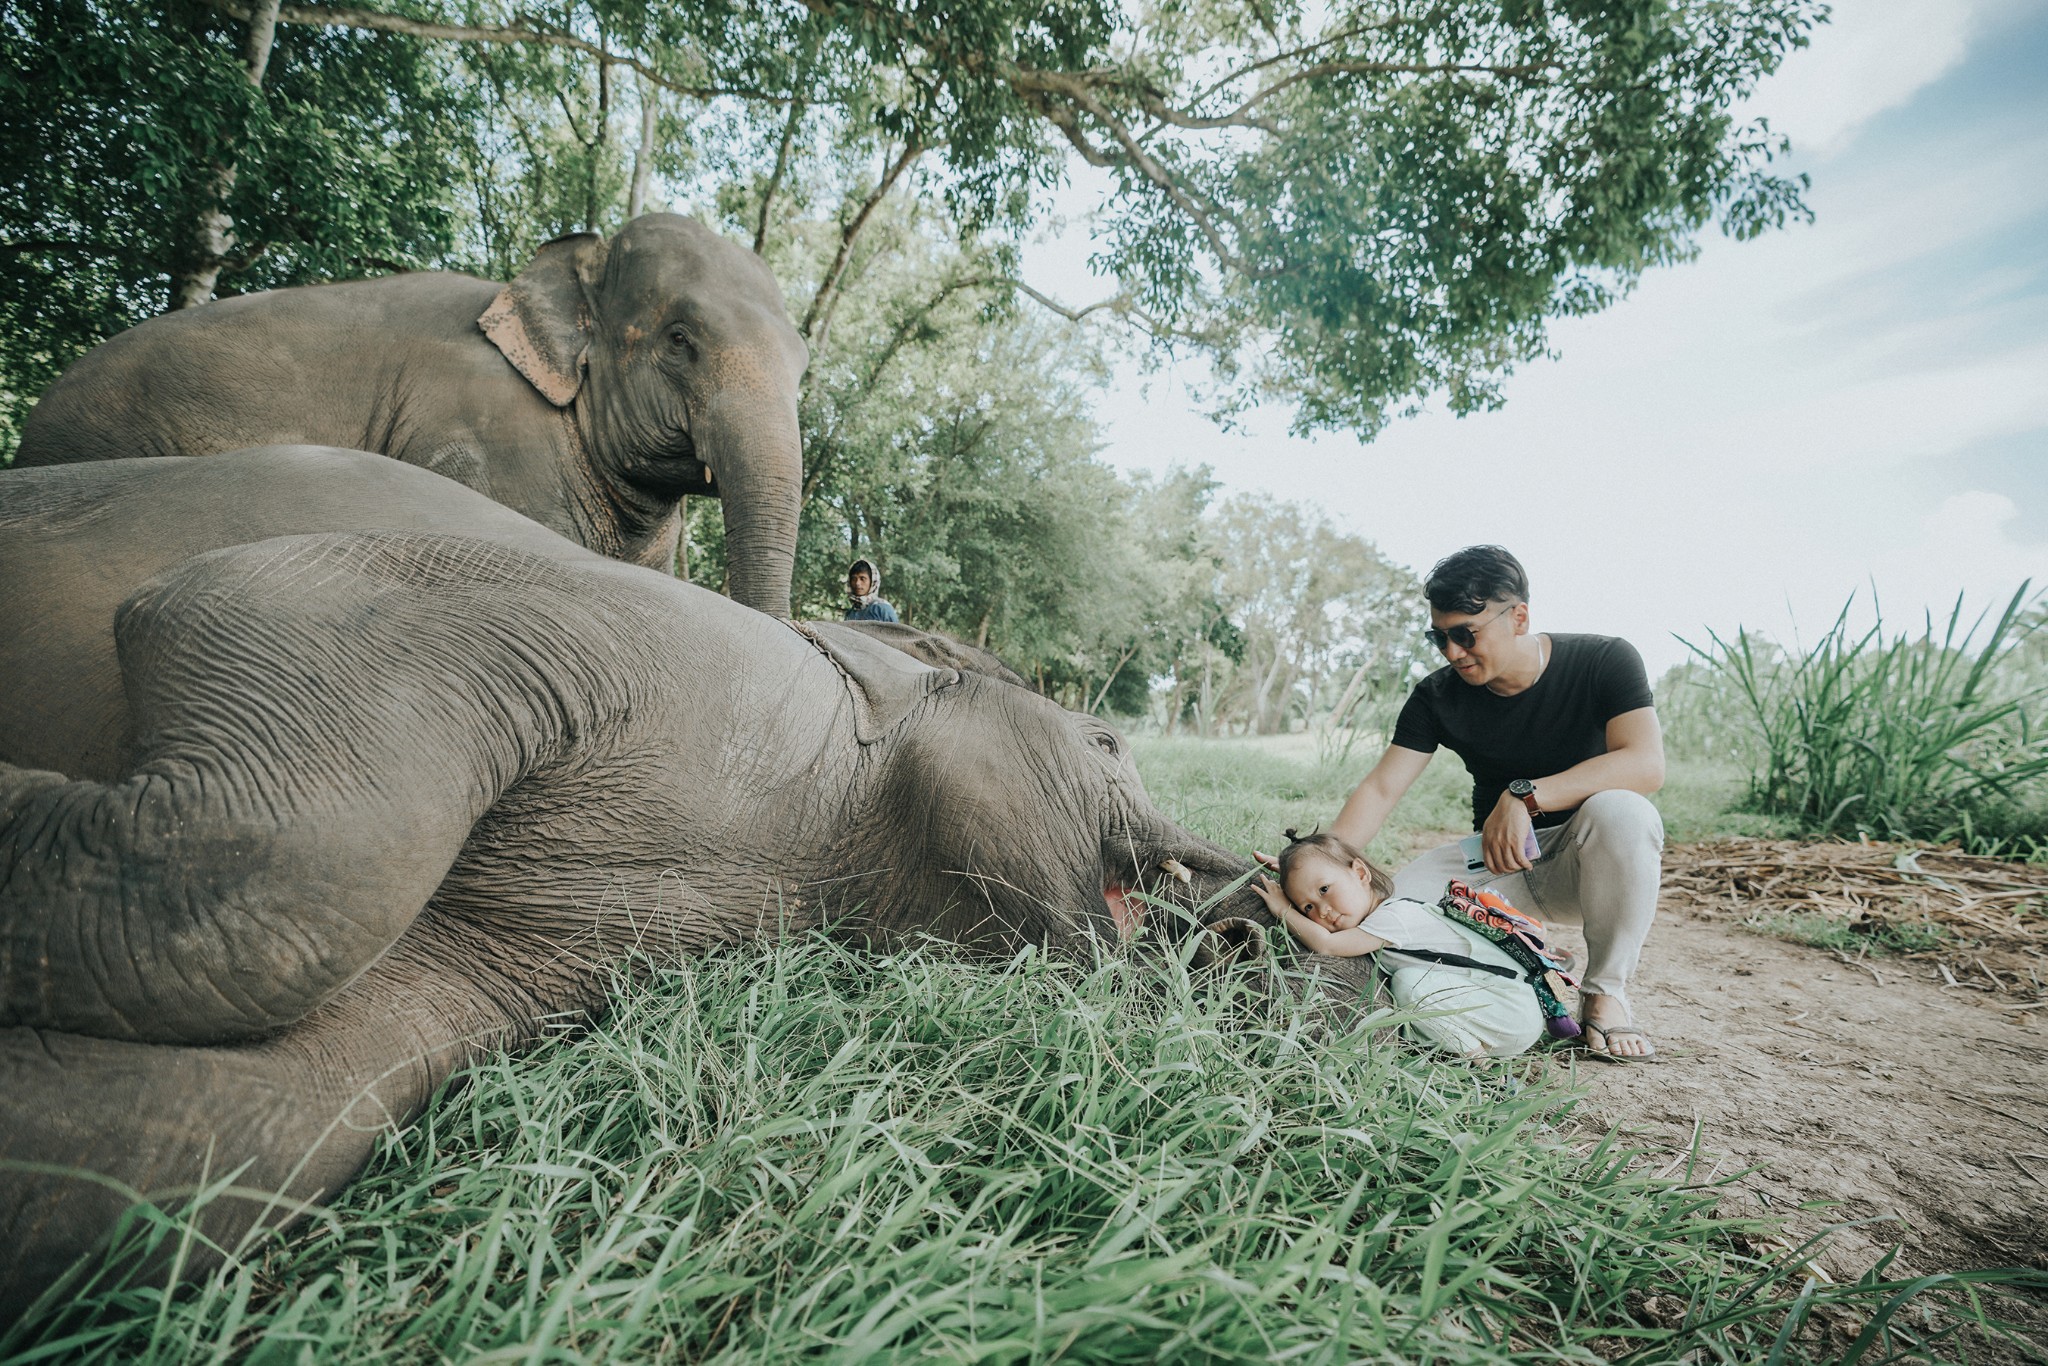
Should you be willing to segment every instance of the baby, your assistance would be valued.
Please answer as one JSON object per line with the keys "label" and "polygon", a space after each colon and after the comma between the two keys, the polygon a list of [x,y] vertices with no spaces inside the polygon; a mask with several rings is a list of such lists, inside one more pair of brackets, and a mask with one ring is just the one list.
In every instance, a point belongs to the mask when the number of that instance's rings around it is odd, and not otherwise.
{"label": "baby", "polygon": [[1524,1051],[1544,1035],[1544,1019],[1535,995],[1518,970],[1511,977],[1407,955],[1403,949],[1450,955],[1515,969],[1514,961],[1481,935],[1458,926],[1421,901],[1394,897],[1391,876],[1344,840],[1327,832],[1301,837],[1289,829],[1289,843],[1277,862],[1278,884],[1261,874],[1254,886],[1269,908],[1308,949],[1321,955],[1347,957],[1386,953],[1375,961],[1387,975],[1395,1005],[1424,1013],[1413,1022],[1414,1031],[1435,1045],[1463,1056],[1506,1056]]}

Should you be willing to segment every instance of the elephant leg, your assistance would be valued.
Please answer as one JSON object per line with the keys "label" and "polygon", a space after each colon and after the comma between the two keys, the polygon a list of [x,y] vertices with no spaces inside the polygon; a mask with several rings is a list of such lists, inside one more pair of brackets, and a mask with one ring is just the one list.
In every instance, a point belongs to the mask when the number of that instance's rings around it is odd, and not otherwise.
{"label": "elephant leg", "polygon": [[[154,1042],[213,1042],[260,1036],[297,1019],[348,984],[399,936],[431,895],[461,845],[454,832],[407,849],[399,817],[338,804],[307,826],[236,819],[209,798],[209,782],[151,777],[113,786],[0,766],[0,1024]],[[362,864],[360,880],[350,883],[346,863]],[[309,847],[325,843],[325,860]]]}
{"label": "elephant leg", "polygon": [[586,621],[597,612],[557,566],[500,547],[448,537],[371,535],[281,538],[186,560],[121,606],[115,632],[137,738],[138,767],[127,781],[107,785],[0,765],[0,1024],[154,1043],[214,1043],[258,1037],[289,1024],[344,988],[399,937],[438,887],[486,810],[538,766],[556,761],[601,687],[551,672],[549,616]]}
{"label": "elephant leg", "polygon": [[[202,1206],[196,1220],[210,1242],[231,1252],[255,1232],[287,1223],[298,1208],[331,1200],[357,1172],[382,1134],[415,1118],[445,1079],[484,1050],[519,1039],[540,1009],[486,969],[460,964],[430,915],[350,989],[283,1034],[257,1044],[196,1047],[111,1041],[21,1028],[0,1030],[0,1248],[0,1327],[10,1323],[83,1256],[88,1268],[160,1280],[169,1273],[166,1257],[128,1249],[109,1260],[104,1244],[123,1213],[137,1198],[175,1209],[194,1191],[226,1179],[231,1188]],[[205,1272],[218,1258],[197,1244],[199,1255],[181,1268],[186,1277]]]}

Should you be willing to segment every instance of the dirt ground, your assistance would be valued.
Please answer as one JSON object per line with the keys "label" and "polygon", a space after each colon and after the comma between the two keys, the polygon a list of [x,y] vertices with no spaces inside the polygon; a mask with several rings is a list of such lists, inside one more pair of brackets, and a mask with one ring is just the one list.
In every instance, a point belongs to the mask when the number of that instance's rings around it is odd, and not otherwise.
{"label": "dirt ground", "polygon": [[[1676,1155],[1698,1138],[1705,1157],[1700,1177],[1744,1172],[1723,1209],[1784,1215],[1798,1234],[1863,1220],[1829,1237],[1814,1260],[1835,1281],[1853,1280],[1896,1244],[1904,1249],[1891,1274],[2014,1265],[2048,1268],[2048,1007],[2035,991],[1980,991],[1929,961],[1877,955],[1855,958],[1744,929],[1735,907],[1686,888],[1668,889],[1631,995],[1638,1019],[1656,1041],[1660,1058],[1649,1064],[1575,1063],[1594,1123],[1619,1125],[1639,1142]],[[1583,953],[1583,943],[1564,930],[1558,938]]]}

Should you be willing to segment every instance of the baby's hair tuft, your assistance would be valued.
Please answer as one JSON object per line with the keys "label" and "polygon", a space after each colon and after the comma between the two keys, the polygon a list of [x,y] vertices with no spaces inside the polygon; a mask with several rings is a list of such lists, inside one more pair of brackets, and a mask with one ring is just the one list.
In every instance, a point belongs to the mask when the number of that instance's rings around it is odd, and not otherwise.
{"label": "baby's hair tuft", "polygon": [[1347,841],[1332,833],[1315,829],[1305,836],[1299,835],[1294,827],[1283,831],[1290,843],[1277,860],[1276,870],[1281,887],[1285,888],[1287,877],[1299,862],[1304,850],[1311,850],[1347,867],[1354,861],[1361,863],[1367,870],[1369,884],[1377,898],[1382,901],[1394,895],[1392,876],[1374,861]]}

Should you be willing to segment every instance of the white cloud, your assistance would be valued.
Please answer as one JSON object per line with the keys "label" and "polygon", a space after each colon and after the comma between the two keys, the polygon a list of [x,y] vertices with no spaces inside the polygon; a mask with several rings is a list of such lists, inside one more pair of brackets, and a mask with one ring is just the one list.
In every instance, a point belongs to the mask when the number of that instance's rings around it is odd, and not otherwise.
{"label": "white cloud", "polygon": [[1956,66],[1965,56],[1972,33],[1997,0],[1849,0],[1835,5],[1829,22],[1815,31],[1810,46],[1792,54],[1741,112],[1746,117],[1769,116],[1773,130],[1790,135],[1801,152],[1823,156],[1842,149],[1872,117],[1908,102],[1917,92]]}
{"label": "white cloud", "polygon": [[1996,597],[2000,604],[2024,580],[2048,587],[2048,543],[2021,541],[2015,534],[2020,509],[2008,495],[1992,491],[1972,489],[1949,495],[1923,518],[1916,543],[1904,548],[1889,576],[1907,601],[1938,604],[1962,590],[1981,605]]}

